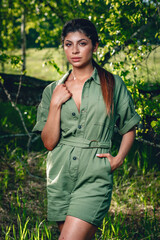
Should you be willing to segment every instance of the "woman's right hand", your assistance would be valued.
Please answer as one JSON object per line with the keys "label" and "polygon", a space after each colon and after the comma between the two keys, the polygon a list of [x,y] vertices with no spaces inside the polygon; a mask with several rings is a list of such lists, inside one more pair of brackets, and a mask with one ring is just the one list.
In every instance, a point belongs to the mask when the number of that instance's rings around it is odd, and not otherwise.
{"label": "woman's right hand", "polygon": [[47,121],[42,131],[41,136],[43,142],[45,147],[50,151],[56,146],[59,140],[60,136],[60,121],[61,105],[69,99],[72,95],[70,91],[67,88],[65,84],[61,84],[56,86],[52,94],[48,116]]}
{"label": "woman's right hand", "polygon": [[59,107],[70,98],[72,97],[72,93],[68,90],[65,84],[59,84],[61,85],[57,85],[54,90],[51,98],[51,103],[49,103],[53,106],[55,106],[55,105]]}

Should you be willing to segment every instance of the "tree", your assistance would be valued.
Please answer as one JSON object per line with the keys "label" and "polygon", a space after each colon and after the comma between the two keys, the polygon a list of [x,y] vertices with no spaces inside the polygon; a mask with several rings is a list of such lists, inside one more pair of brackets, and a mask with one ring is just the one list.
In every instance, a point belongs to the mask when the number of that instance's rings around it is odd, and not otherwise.
{"label": "tree", "polygon": [[[22,72],[24,72],[26,67],[26,58],[25,54],[26,48],[26,33],[33,25],[30,24],[30,22],[35,20],[34,18],[36,14],[35,10],[36,4],[34,0],[32,1],[26,0],[28,1],[16,0],[12,1],[8,0],[5,1],[1,0],[0,3],[0,46],[1,54],[5,53],[16,48],[17,48],[21,47],[22,49],[21,60],[22,58]],[[4,64],[5,60],[8,60],[8,57],[6,58],[3,57],[3,62],[1,57],[1,60],[2,64]]]}
{"label": "tree", "polygon": [[[148,115],[148,112],[153,112],[149,109],[146,113],[143,109],[145,99],[139,96],[145,88],[148,92],[148,86],[144,84],[145,75],[137,76],[137,69],[141,67],[141,63],[148,58],[150,54],[155,48],[159,47],[160,39],[160,6],[157,0],[94,0],[74,0],[71,2],[68,0],[46,0],[42,1],[38,0],[28,1],[16,0],[12,1],[8,0],[4,1],[1,0],[1,21],[0,25],[1,29],[0,36],[1,49],[3,53],[9,49],[12,49],[20,46],[21,41],[20,35],[21,17],[25,16],[26,21],[22,21],[27,25],[23,28],[27,34],[27,39],[29,39],[31,30],[33,30],[35,35],[35,44],[39,44],[40,48],[51,46],[57,47],[61,44],[60,39],[60,35],[64,22],[73,18],[87,18],[96,24],[100,37],[100,49],[96,57],[99,63],[113,72],[120,75],[128,85],[131,90],[138,109],[143,116]],[[121,52],[123,52],[122,59],[114,61],[114,58]],[[160,118],[159,114],[157,118],[152,121],[156,121]],[[154,106],[158,106],[156,102]],[[141,87],[141,93],[139,90]]]}

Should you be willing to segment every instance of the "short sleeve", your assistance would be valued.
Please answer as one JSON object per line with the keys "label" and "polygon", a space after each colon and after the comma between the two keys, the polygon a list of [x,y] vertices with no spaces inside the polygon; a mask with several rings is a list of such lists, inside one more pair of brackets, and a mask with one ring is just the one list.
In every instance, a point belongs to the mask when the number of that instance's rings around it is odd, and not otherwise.
{"label": "short sleeve", "polygon": [[[127,89],[125,84],[124,83],[121,78],[117,78],[119,79],[116,79],[115,84],[116,84],[119,86],[117,90],[116,97],[116,125],[118,128],[118,132],[122,135],[126,133],[132,128],[136,125],[137,125],[140,120],[140,117],[136,111],[134,105],[133,100],[130,93]],[[116,81],[120,81],[117,83],[116,82]]]}
{"label": "short sleeve", "polygon": [[47,120],[49,109],[52,93],[54,89],[51,84],[47,86],[44,90],[42,96],[42,98],[37,110],[37,119],[36,124],[33,129],[32,132],[41,132],[43,129]]}

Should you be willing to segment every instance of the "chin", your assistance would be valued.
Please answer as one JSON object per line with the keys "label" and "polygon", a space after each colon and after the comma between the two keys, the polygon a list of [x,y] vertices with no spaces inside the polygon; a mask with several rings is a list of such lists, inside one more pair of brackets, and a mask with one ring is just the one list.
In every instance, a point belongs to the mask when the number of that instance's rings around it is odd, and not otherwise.
{"label": "chin", "polygon": [[70,62],[70,64],[74,67],[81,68],[86,67],[86,66],[91,64],[91,61],[83,63],[77,62]]}

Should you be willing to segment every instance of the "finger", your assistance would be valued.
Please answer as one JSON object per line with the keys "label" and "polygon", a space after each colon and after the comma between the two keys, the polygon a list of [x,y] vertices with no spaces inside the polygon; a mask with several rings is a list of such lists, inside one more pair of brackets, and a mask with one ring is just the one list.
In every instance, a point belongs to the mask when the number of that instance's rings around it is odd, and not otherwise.
{"label": "finger", "polygon": [[106,154],[96,154],[96,156],[100,158],[107,157],[109,156],[109,153],[104,153]]}
{"label": "finger", "polygon": [[70,92],[68,92],[64,95],[63,100],[63,102],[66,102],[70,97],[71,99],[71,95],[72,96]]}
{"label": "finger", "polygon": [[67,90],[70,95],[71,97],[72,95],[72,94],[67,88]]}
{"label": "finger", "polygon": [[68,97],[68,98],[72,97],[72,93],[68,90],[67,89],[67,93],[66,93]]}
{"label": "finger", "polygon": [[69,90],[65,84],[63,84],[63,85],[69,94],[72,96],[72,94]]}

